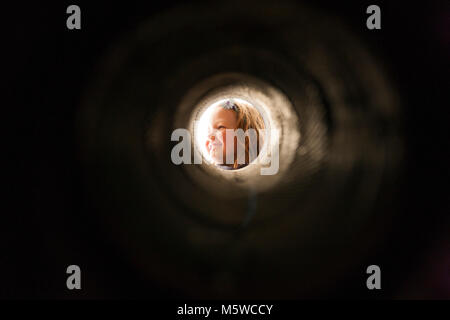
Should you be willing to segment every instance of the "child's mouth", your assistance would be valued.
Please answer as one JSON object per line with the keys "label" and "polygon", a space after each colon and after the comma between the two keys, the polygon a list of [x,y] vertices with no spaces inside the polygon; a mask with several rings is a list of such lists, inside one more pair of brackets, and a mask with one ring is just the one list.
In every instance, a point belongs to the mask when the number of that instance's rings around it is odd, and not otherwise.
{"label": "child's mouth", "polygon": [[220,145],[221,144],[215,143],[211,143],[208,145],[208,149],[210,153],[211,152],[218,148]]}

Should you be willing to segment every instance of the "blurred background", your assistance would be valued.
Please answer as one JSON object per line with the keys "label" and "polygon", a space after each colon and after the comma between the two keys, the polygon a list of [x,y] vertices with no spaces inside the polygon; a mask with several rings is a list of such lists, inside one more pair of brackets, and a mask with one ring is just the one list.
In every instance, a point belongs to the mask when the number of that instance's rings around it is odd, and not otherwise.
{"label": "blurred background", "polygon": [[[450,229],[448,195],[448,90],[450,26],[450,9],[445,1],[410,5],[380,2],[382,30],[367,30],[366,25],[368,2],[299,1],[295,2],[261,2],[153,1],[144,3],[77,3],[81,9],[82,30],[71,31],[66,28],[68,2],[55,5],[30,4],[8,8],[8,31],[5,38],[7,95],[6,105],[7,174],[2,244],[4,248],[0,266],[5,279],[0,288],[1,298],[168,298],[329,298],[450,299]],[[180,106],[189,90],[208,77],[231,72],[253,76],[279,89],[288,99],[299,120],[300,141],[289,167],[283,169],[281,180],[262,192],[243,190],[239,197],[217,196],[195,177],[209,173],[173,165],[170,160],[170,132],[189,119],[194,108]],[[82,291],[66,290],[66,268],[73,263],[82,269]],[[373,264],[381,266],[382,291],[366,290],[366,267]],[[227,190],[228,182],[212,176]]]}

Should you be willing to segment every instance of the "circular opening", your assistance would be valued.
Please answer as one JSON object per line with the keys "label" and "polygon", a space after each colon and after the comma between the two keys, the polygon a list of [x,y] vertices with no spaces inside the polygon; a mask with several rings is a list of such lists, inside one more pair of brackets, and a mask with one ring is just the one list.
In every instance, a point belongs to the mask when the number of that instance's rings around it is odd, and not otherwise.
{"label": "circular opening", "polygon": [[258,162],[260,154],[264,153],[269,136],[269,132],[265,129],[270,127],[262,112],[248,101],[237,97],[232,96],[214,102],[203,110],[194,124],[194,142],[198,151],[207,164],[211,164],[222,170],[238,170],[243,169],[254,162]]}
{"label": "circular opening", "polygon": [[[245,190],[260,191],[271,187],[280,182],[294,158],[300,138],[298,119],[289,100],[278,88],[256,77],[241,73],[224,73],[205,78],[189,89],[180,101],[173,122],[173,130],[180,128],[188,128],[191,138],[193,161],[188,165],[183,165],[182,168],[194,182],[200,184],[208,191],[223,197],[245,197]],[[261,120],[264,130],[260,136],[262,141],[256,149],[256,155],[247,165],[230,170],[214,163],[206,149],[205,143],[208,120],[214,108],[231,102],[238,104],[247,105]],[[242,128],[241,133],[244,137],[243,141],[250,142]]]}

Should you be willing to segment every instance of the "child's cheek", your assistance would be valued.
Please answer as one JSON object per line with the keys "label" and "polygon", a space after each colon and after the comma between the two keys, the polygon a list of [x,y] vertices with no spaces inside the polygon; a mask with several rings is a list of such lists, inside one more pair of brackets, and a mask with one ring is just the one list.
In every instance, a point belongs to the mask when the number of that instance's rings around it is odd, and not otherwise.
{"label": "child's cheek", "polygon": [[223,148],[226,149],[226,132],[224,129],[221,133],[222,143]]}

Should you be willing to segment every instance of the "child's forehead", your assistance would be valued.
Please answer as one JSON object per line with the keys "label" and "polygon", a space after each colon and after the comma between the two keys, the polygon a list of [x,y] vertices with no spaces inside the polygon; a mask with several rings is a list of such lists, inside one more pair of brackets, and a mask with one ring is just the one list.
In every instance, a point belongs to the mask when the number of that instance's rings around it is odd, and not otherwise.
{"label": "child's forehead", "polygon": [[220,106],[216,106],[218,107],[214,107],[214,111],[213,109],[210,116],[210,122],[220,121],[235,122],[236,120],[236,114],[233,110],[229,110],[225,109]]}

